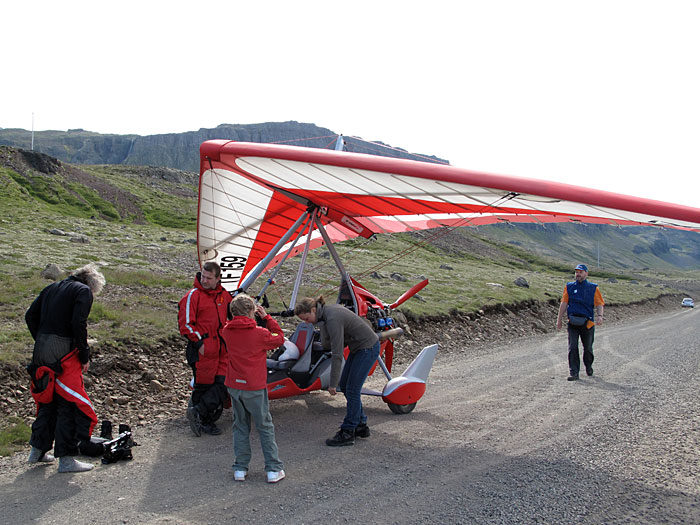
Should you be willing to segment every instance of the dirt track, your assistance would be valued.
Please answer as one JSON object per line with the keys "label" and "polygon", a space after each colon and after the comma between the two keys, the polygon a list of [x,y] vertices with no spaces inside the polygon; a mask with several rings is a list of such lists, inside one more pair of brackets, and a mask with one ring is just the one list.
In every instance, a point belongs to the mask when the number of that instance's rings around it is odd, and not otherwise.
{"label": "dirt track", "polygon": [[[464,354],[438,355],[425,396],[411,415],[395,417],[378,398],[366,401],[373,436],[350,447],[331,450],[322,443],[342,418],[343,399],[318,392],[303,398],[274,401],[272,405],[280,451],[289,478],[274,487],[264,483],[261,457],[256,440],[250,478],[245,484],[231,481],[232,452],[230,427],[219,437],[193,438],[183,417],[158,426],[139,428],[133,462],[98,467],[89,474],[58,475],[54,466],[26,467],[24,454],[0,460],[0,519],[4,523],[338,523],[619,523],[700,522],[700,407],[696,401],[700,382],[700,346],[696,333],[700,311],[679,309],[597,329],[595,376],[572,383],[566,381],[565,333],[546,334],[491,348],[481,347]],[[222,424],[228,428],[231,411],[226,411]]]}

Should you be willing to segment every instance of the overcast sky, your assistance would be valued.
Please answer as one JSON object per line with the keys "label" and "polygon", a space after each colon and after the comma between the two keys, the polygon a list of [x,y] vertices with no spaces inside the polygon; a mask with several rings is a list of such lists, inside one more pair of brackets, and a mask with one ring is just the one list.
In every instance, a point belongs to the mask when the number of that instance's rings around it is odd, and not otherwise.
{"label": "overcast sky", "polygon": [[0,127],[31,129],[33,112],[35,130],[80,128],[101,133],[146,134],[182,132],[225,123],[240,124],[292,120],[313,123],[337,132],[449,159],[453,165],[474,170],[559,181],[700,207],[700,7],[695,1],[453,1],[216,1],[41,1],[5,3],[2,10],[0,108]]}

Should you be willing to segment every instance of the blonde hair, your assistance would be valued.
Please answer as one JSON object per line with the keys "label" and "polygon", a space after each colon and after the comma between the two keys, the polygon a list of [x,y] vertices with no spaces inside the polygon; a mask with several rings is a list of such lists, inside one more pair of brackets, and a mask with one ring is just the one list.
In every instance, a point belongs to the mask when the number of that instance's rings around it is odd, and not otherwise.
{"label": "blonde hair", "polygon": [[303,298],[298,301],[295,307],[294,311],[295,315],[310,313],[312,308],[316,307],[317,303],[318,304],[324,305],[325,303],[323,296],[319,296],[319,297],[315,299],[308,297]]}
{"label": "blonde hair", "polygon": [[89,287],[91,291],[94,295],[98,295],[102,291],[103,287],[106,283],[106,280],[104,276],[92,262],[72,272],[72,276]]}
{"label": "blonde hair", "polygon": [[250,316],[251,312],[255,311],[255,303],[253,299],[249,296],[242,293],[237,295],[230,304],[230,310],[231,316]]}

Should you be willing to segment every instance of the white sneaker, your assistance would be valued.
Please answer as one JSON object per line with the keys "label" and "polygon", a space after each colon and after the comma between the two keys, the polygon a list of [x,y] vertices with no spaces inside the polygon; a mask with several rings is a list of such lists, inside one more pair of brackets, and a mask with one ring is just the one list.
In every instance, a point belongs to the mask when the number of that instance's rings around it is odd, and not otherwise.
{"label": "white sneaker", "polygon": [[54,456],[48,453],[49,452],[44,453],[39,449],[35,447],[32,447],[28,460],[28,463],[32,464],[37,463],[49,463],[55,460]]}
{"label": "white sneaker", "polygon": [[58,472],[61,473],[84,472],[94,469],[94,464],[90,463],[82,462],[75,459],[71,456],[65,456],[59,458],[59,463]]}
{"label": "white sneaker", "polygon": [[267,472],[267,482],[270,483],[276,483],[280,481],[285,478],[285,474],[284,470],[277,471],[279,472],[271,471]]}
{"label": "white sneaker", "polygon": [[237,481],[246,481],[247,471],[239,470],[235,470],[234,473],[234,480]]}

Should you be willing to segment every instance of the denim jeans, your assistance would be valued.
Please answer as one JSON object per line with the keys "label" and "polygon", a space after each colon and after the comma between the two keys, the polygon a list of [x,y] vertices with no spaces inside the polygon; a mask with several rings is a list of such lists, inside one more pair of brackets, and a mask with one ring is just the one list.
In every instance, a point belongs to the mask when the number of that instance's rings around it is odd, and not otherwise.
{"label": "denim jeans", "polygon": [[339,387],[346,397],[347,404],[346,415],[341,427],[342,429],[353,432],[358,425],[362,423],[366,423],[367,418],[363,410],[361,399],[361,393],[362,387],[372,367],[379,356],[380,344],[378,340],[373,347],[362,349],[349,354],[343,368],[339,383]]}
{"label": "denim jeans", "polygon": [[266,472],[277,472],[283,469],[283,465],[279,458],[278,448],[275,439],[274,427],[270,413],[267,389],[249,391],[227,388],[231,399],[234,418],[233,427],[233,440],[235,460],[232,469],[247,471],[251,456],[250,438],[251,424],[251,418],[254,423],[258,432],[264,458]]}
{"label": "denim jeans", "polygon": [[595,326],[586,329],[585,325],[581,326],[575,326],[568,324],[567,326],[569,347],[568,356],[570,375],[575,376],[579,375],[580,367],[580,358],[578,341],[580,337],[583,347],[583,361],[586,368],[591,367],[594,361],[593,348]]}

